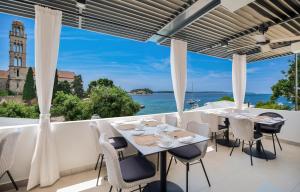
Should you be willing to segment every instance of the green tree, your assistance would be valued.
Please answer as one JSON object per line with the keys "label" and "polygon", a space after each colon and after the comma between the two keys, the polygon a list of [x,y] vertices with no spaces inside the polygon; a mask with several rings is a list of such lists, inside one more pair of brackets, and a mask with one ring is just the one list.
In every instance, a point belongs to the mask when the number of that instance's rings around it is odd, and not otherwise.
{"label": "green tree", "polygon": [[75,95],[67,94],[61,91],[58,91],[54,99],[53,100],[53,104],[51,110],[52,117],[53,116],[64,116],[65,120],[69,121],[72,120],[82,120],[91,118],[92,113],[91,112],[91,105],[89,101],[83,101]]}
{"label": "green tree", "polygon": [[81,75],[78,75],[74,77],[74,81],[72,83],[72,87],[73,93],[79,97],[79,98],[83,98],[84,96],[83,82],[82,79]]}
{"label": "green tree", "polygon": [[92,89],[99,86],[109,87],[113,87],[114,85],[113,81],[106,78],[101,78],[95,81],[91,81],[88,86],[87,93],[90,94]]}
{"label": "green tree", "polygon": [[55,75],[55,76],[53,88],[52,100],[53,100],[55,96],[57,91],[58,91],[58,87],[57,89],[58,85],[58,71],[56,68]]}
{"label": "green tree", "polygon": [[[295,104],[296,99],[295,98],[295,76],[296,72],[295,68],[296,66],[296,62],[295,60],[291,60],[289,64],[289,69],[286,71],[282,71],[282,73],[284,76],[284,78],[280,80],[274,85],[272,87],[272,92],[271,101],[275,102],[280,96],[284,97],[288,100]],[[298,57],[298,67],[300,62]],[[298,97],[298,104],[299,102],[300,101]]]}
{"label": "green tree", "polygon": [[35,98],[36,97],[36,93],[34,80],[33,75],[33,71],[31,67],[29,67],[26,78],[23,91],[23,100],[29,101]]}
{"label": "green tree", "polygon": [[71,88],[71,84],[67,81],[66,80],[64,81],[58,82],[56,89],[57,92],[56,93],[59,91],[61,91],[65,93],[66,94],[71,94],[72,92]]}
{"label": "green tree", "polygon": [[126,91],[118,87],[114,86],[96,86],[98,87],[94,87],[91,91],[90,97],[92,110],[93,114],[98,114],[100,117],[105,118],[109,117],[130,116],[136,114],[140,109],[140,105],[137,103],[133,101],[133,100]]}

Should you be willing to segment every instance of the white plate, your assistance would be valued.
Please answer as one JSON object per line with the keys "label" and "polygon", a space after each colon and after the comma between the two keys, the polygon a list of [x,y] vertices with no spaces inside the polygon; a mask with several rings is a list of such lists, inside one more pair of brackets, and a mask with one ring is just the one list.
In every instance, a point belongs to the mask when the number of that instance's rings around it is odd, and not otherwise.
{"label": "white plate", "polygon": [[146,132],[143,130],[134,130],[136,131],[132,131],[132,135],[137,136],[142,135]]}
{"label": "white plate", "polygon": [[158,145],[159,147],[168,149],[173,148],[175,144],[173,143],[175,142],[172,143],[168,146],[163,145],[162,143],[158,142]]}

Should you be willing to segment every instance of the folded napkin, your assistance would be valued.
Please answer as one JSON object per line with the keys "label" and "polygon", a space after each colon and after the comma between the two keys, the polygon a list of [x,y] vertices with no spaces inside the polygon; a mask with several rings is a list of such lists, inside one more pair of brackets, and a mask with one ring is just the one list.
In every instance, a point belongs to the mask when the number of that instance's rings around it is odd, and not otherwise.
{"label": "folded napkin", "polygon": [[124,123],[119,123],[117,126],[118,129],[123,130],[131,130],[136,128],[137,127],[137,123],[127,122],[122,122]]}
{"label": "folded napkin", "polygon": [[142,123],[146,126],[151,127],[155,127],[160,124],[162,123],[154,119],[146,119],[148,120],[143,120]]}
{"label": "folded napkin", "polygon": [[194,137],[190,136],[186,136],[188,137],[183,137],[178,139],[178,141],[183,143],[187,143],[192,141]]}

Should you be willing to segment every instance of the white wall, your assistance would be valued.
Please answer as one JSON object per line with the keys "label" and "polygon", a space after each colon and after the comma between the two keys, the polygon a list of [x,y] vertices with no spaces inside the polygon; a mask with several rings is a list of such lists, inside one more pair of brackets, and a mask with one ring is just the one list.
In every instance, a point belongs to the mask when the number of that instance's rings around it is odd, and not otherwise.
{"label": "white wall", "polygon": [[[89,128],[90,119],[85,121],[75,121],[69,122],[53,123],[53,130],[55,135],[57,151],[58,153],[59,167],[62,174],[68,174],[92,168],[96,162],[98,153],[98,142],[95,136],[96,132]],[[13,168],[11,169],[11,173],[17,181],[20,180],[27,179],[29,174],[31,158],[34,150],[37,125],[26,125],[24,126],[4,127],[0,127],[0,131],[10,130],[16,128],[21,128],[22,132],[17,146],[16,159]],[[278,113],[282,114],[287,121],[282,129],[282,131],[278,136],[283,139],[295,142],[300,143],[300,112],[288,111],[275,111]],[[197,111],[189,111],[184,113],[184,124],[190,121],[196,121],[201,122],[200,113]],[[110,121],[124,119],[134,119],[152,117],[162,119],[165,114],[156,114],[158,115],[142,116],[138,116],[104,119]],[[251,109],[252,112],[258,114],[267,111],[271,111],[273,110]],[[8,178],[1,179],[1,183],[8,182]],[[129,148],[128,153],[133,153],[133,148]]]}

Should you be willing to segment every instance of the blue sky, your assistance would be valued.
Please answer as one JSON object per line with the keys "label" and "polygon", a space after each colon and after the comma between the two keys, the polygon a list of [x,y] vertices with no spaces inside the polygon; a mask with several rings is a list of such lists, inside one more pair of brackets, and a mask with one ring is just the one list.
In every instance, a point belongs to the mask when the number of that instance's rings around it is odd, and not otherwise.
{"label": "blue sky", "polygon": [[[104,77],[111,79],[118,85],[128,90],[147,87],[156,90],[172,90],[169,59],[170,51],[169,47],[161,46],[151,42],[140,42],[112,36],[63,26],[61,33],[61,37],[58,64],[58,69],[63,70],[69,70],[82,75],[84,82],[84,86],[87,87],[89,81]],[[188,90],[191,90],[193,83],[194,91],[227,91],[231,92],[231,61],[189,52],[188,55]],[[264,93],[271,93],[270,87],[284,76],[280,72],[288,68],[288,60],[292,60],[292,56],[252,63],[247,66],[248,75],[247,84],[247,92]],[[8,68],[9,50],[9,41],[8,34],[13,20],[21,20],[25,25],[25,29],[28,37],[27,44],[27,66],[34,66],[34,20],[5,14],[0,14],[0,21],[1,25],[0,32],[0,69],[4,70]]]}

